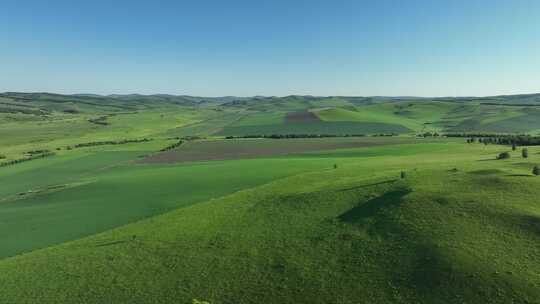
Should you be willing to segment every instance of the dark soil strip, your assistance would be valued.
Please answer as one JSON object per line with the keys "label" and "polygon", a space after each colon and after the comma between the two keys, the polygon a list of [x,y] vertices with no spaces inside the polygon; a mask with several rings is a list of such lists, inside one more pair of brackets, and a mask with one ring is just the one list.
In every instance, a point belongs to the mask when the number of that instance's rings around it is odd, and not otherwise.
{"label": "dark soil strip", "polygon": [[292,112],[287,114],[285,120],[286,123],[308,123],[319,122],[321,121],[318,116],[317,117],[314,113],[307,111],[304,111],[300,112]]}
{"label": "dark soil strip", "polygon": [[399,138],[338,138],[316,139],[236,139],[212,141],[196,141],[188,142],[176,149],[152,155],[139,161],[142,163],[177,163],[199,161],[239,159],[243,159],[285,155],[309,152],[375,146],[392,144],[411,143],[415,141],[413,139]]}

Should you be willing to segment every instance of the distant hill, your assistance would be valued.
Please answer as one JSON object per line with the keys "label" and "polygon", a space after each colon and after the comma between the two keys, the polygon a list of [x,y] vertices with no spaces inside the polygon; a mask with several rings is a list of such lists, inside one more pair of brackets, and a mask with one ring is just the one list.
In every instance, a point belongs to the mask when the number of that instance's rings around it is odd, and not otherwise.
{"label": "distant hill", "polygon": [[[197,112],[198,122],[177,130],[171,130],[171,134],[186,135],[201,135],[234,136],[280,134],[366,134],[381,133],[410,134],[428,132],[481,132],[504,133],[540,133],[540,94],[507,95],[486,97],[444,97],[374,96],[370,97],[352,96],[325,96],[293,95],[281,97],[271,96],[239,97],[234,96],[216,97],[205,97],[182,95],[156,94],[151,95],[131,94],[116,94],[104,96],[93,94],[81,94],[67,95],[48,93],[29,93],[8,92],[0,94],[0,113],[20,113],[45,116],[55,113],[111,113],[144,111],[165,112]],[[297,121],[288,119],[291,115],[297,117],[313,117],[305,121]]]}

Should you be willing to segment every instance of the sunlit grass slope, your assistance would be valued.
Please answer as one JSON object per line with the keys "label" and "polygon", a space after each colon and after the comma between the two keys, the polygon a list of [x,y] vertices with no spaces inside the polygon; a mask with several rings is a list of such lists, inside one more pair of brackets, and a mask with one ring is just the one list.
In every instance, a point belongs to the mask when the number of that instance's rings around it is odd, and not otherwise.
{"label": "sunlit grass slope", "polygon": [[123,147],[124,151],[81,151],[3,168],[0,172],[0,215],[0,238],[2,242],[0,249],[0,258],[13,255],[75,239],[97,233],[161,213],[265,183],[275,179],[331,165],[328,161],[324,162],[281,159],[267,160],[240,160],[225,162],[193,163],[182,165],[143,165],[132,162],[149,151],[130,151]]}
{"label": "sunlit grass slope", "polygon": [[[524,160],[514,151],[510,160],[493,160],[495,155],[507,147],[454,143],[435,143],[420,145],[387,146],[307,155],[308,159],[321,163],[318,170],[293,176],[185,208],[91,237],[0,261],[0,302],[11,303],[37,302],[44,303],[70,302],[101,303],[191,303],[194,298],[215,303],[534,303],[540,296],[540,250],[537,245],[540,219],[540,179],[529,175],[531,167],[540,161],[537,149],[531,149],[531,158]],[[259,171],[269,170],[274,164],[260,164]],[[406,179],[399,179],[399,171],[406,171]]]}

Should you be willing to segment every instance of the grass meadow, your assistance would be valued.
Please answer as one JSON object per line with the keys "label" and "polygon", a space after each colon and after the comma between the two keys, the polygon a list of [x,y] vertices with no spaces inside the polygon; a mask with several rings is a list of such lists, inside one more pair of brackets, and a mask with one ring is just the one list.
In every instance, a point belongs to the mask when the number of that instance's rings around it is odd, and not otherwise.
{"label": "grass meadow", "polygon": [[[0,163],[29,158],[0,168],[0,303],[236,303],[537,303],[540,298],[540,201],[540,177],[532,175],[533,166],[540,165],[540,147],[516,147],[497,144],[466,143],[466,138],[415,137],[420,132],[490,132],[535,134],[537,109],[513,99],[503,104],[455,100],[407,100],[337,97],[322,98],[305,96],[207,99],[184,96],[126,96],[108,97],[10,93],[0,95]],[[365,134],[361,137],[224,139],[230,135],[263,135],[267,134],[308,134],[312,135]],[[496,160],[501,152],[509,152],[510,158]],[[382,133],[401,133],[397,136],[371,136]],[[528,158],[522,158],[522,148],[528,148]],[[164,152],[159,151],[174,144],[178,147]]]}

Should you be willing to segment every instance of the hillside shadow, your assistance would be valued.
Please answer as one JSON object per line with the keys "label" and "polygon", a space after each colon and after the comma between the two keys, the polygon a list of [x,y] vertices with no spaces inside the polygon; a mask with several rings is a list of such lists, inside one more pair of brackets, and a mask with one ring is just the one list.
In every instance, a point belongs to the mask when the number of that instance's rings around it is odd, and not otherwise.
{"label": "hillside shadow", "polygon": [[363,185],[347,188],[341,189],[338,191],[348,191],[365,188],[380,185],[393,183],[397,181],[397,179],[391,179],[393,180],[382,181],[380,182]]}
{"label": "hillside shadow", "polygon": [[452,272],[452,267],[437,251],[433,246],[422,244],[417,245],[415,250],[416,258],[412,266],[412,270],[410,273],[410,282],[416,287],[416,291],[422,294],[431,294],[443,285],[450,279]]}
{"label": "hillside shadow", "polygon": [[477,170],[468,172],[469,174],[478,175],[491,175],[503,173],[504,172],[498,169],[483,169],[481,170]]}
{"label": "hillside shadow", "polygon": [[375,216],[383,210],[399,204],[403,201],[403,197],[412,192],[410,189],[400,189],[398,190],[390,191],[376,198],[370,200],[353,208],[342,214],[338,218],[342,221],[348,223],[355,223],[367,218]]}
{"label": "hillside shadow", "polygon": [[520,224],[521,228],[539,237],[540,237],[540,217],[535,216],[531,215],[522,215],[520,216],[516,216]]}
{"label": "hillside shadow", "polygon": [[507,228],[511,229],[515,229],[517,228],[522,231],[540,238],[540,217],[535,215],[525,214],[500,214],[496,215]]}

